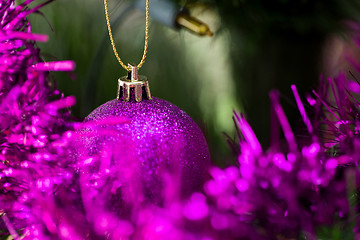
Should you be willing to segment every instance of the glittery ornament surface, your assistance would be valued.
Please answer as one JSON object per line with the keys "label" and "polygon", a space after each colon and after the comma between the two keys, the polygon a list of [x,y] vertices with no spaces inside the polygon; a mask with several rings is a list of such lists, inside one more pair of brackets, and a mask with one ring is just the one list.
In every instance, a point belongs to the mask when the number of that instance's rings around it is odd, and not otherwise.
{"label": "glittery ornament surface", "polygon": [[[106,103],[94,110],[84,121],[91,126],[100,121],[99,127],[102,131],[106,130],[106,134],[95,135],[87,140],[87,148],[90,155],[100,154],[106,149],[111,152],[113,161],[117,161],[118,168],[128,168],[136,180],[144,194],[144,199],[153,203],[162,203],[161,197],[167,183],[163,176],[166,171],[173,176],[177,175],[181,187],[177,189],[182,197],[192,192],[201,190],[204,179],[210,160],[209,153],[206,141],[201,131],[194,121],[183,111],[174,105],[162,99],[155,98],[151,100],[144,100],[140,102],[128,102],[113,100]],[[118,119],[113,123],[101,124],[102,120],[109,121],[109,119]],[[117,148],[110,147],[115,145]]]}

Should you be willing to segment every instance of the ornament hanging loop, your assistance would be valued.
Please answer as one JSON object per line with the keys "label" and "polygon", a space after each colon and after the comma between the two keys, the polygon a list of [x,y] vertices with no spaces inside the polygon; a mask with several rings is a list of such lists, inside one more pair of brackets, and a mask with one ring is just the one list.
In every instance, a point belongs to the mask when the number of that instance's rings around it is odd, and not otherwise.
{"label": "ornament hanging loop", "polygon": [[[124,64],[119,55],[116,48],[112,32],[109,15],[108,5],[107,1],[109,0],[104,0],[105,16],[108,29],[109,36],[112,47],[114,54],[117,59],[119,63],[125,70],[130,71],[131,71],[131,68],[130,68]],[[137,68],[141,68],[144,63],[147,56],[149,37],[149,0],[146,0],[146,8],[145,6],[146,11],[145,36],[144,49],[142,58],[140,62],[137,66]]]}
{"label": "ornament hanging loop", "polygon": [[131,100],[136,100],[134,101],[138,102],[142,101],[144,97],[145,98],[151,100],[152,96],[150,90],[149,84],[146,77],[138,74],[138,67],[130,64],[128,64],[128,70],[129,68],[128,75],[124,76],[119,79],[118,78],[118,83],[117,100],[118,100],[122,99],[123,101],[128,102]]}

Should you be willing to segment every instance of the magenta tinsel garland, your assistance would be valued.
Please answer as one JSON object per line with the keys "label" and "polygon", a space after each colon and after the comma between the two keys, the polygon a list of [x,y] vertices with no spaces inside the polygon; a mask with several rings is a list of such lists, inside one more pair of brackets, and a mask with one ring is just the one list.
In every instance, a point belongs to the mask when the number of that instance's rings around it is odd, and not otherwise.
{"label": "magenta tinsel garland", "polygon": [[[279,102],[279,94],[274,91],[270,95],[274,112],[283,131],[286,147],[274,147],[265,152],[260,145],[248,122],[242,115],[234,114],[239,131],[239,146],[238,166],[231,166],[224,169],[214,167],[209,171],[211,178],[205,183],[203,192],[195,192],[187,199],[176,198],[176,189],[181,189],[176,177],[166,171],[162,173],[165,189],[162,204],[140,204],[134,200],[124,216],[102,211],[96,204],[84,206],[92,203],[82,198],[79,182],[83,172],[82,166],[91,160],[88,156],[76,155],[76,143],[79,136],[77,130],[90,126],[69,122],[69,108],[76,103],[74,97],[65,97],[53,87],[48,77],[48,71],[69,71],[75,67],[72,61],[44,63],[41,59],[34,41],[47,41],[47,36],[31,33],[31,27],[25,16],[39,9],[29,7],[30,0],[16,7],[13,0],[1,0],[0,5],[0,213],[0,233],[4,236],[12,235],[15,240],[20,235],[25,239],[115,239],[284,239],[297,238],[316,239],[317,229],[342,222],[351,227],[348,231],[353,232],[355,240],[360,237],[356,203],[358,199],[357,189],[360,182],[358,166],[360,140],[359,103],[354,95],[360,93],[359,83],[347,80],[343,74],[334,79],[323,80],[320,89],[307,97],[308,107],[316,118],[312,120],[307,114],[305,106],[294,85],[292,91],[306,130],[307,142],[301,143],[291,129]],[[120,176],[111,174],[106,176],[121,186]],[[114,150],[104,150],[97,158],[107,158]],[[131,178],[131,166],[127,166],[130,170],[124,169],[122,178]],[[105,179],[94,175],[92,184]],[[114,190],[107,187],[100,193],[105,195]],[[95,222],[89,222],[89,214],[96,215]],[[135,190],[131,199],[138,199]],[[328,89],[332,89],[332,95],[328,96]],[[85,209],[92,208],[91,214]]]}
{"label": "magenta tinsel garland", "polygon": [[[61,70],[70,71],[74,69],[74,63],[70,61],[45,63],[41,60],[38,49],[35,45],[35,41],[47,41],[47,35],[35,34],[31,33],[31,27],[26,18],[29,14],[39,9],[43,4],[33,8],[28,8],[29,0],[20,5],[16,6],[13,0],[1,0],[0,5],[0,131],[0,209],[3,221],[0,222],[0,232],[4,235],[8,235],[7,229],[14,238],[19,234],[29,235],[36,232],[40,222],[46,217],[41,213],[42,199],[51,199],[57,185],[71,177],[73,172],[67,172],[68,158],[63,157],[68,140],[71,135],[71,127],[68,123],[69,113],[68,108],[75,104],[75,99],[71,97],[63,97],[60,92],[53,88],[48,76],[48,71],[54,71]],[[33,235],[28,239],[35,239]],[[51,97],[57,100],[50,100]]]}

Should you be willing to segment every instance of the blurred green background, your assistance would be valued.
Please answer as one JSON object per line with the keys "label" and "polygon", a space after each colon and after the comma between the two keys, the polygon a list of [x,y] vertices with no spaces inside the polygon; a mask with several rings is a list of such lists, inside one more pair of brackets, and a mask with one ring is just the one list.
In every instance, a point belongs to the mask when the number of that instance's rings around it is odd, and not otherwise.
{"label": "blurred green background", "polygon": [[[183,30],[178,31],[168,27],[152,19],[150,26],[150,39],[148,57],[139,74],[148,76],[153,95],[173,103],[188,113],[199,125],[204,132],[209,144],[213,161],[221,166],[236,161],[224,133],[234,140],[236,135],[232,116],[234,110],[246,113],[254,130],[265,148],[270,144],[270,129],[274,135],[270,119],[271,112],[267,93],[273,88],[279,89],[282,94],[283,105],[293,127],[299,122],[300,116],[294,106],[290,90],[290,84],[297,84],[301,95],[316,87],[320,75],[326,69],[325,52],[335,51],[340,44],[328,44],[331,39],[340,37],[345,42],[349,36],[348,21],[358,21],[360,10],[360,3],[356,0],[236,0],[170,1],[180,7],[187,6],[192,15],[207,23],[216,34],[212,37],[199,37]],[[108,37],[102,0],[75,1],[71,0],[58,0],[42,9],[42,13],[30,17],[34,32],[49,34],[50,42],[38,44],[46,61],[63,60],[74,60],[77,66],[74,73],[53,73],[59,88],[67,95],[75,95],[78,101],[72,112],[75,117],[82,119],[98,106],[116,97],[117,79],[126,74],[113,55]],[[114,0],[109,2],[110,13],[116,44],[120,55],[124,62],[139,63],[143,51],[145,19],[142,11],[130,8],[131,1]]]}

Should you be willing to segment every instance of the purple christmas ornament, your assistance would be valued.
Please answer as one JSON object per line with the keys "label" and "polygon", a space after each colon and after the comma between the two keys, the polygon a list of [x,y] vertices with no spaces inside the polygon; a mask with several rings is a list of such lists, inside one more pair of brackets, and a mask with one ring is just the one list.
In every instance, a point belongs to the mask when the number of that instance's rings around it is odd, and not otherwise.
{"label": "purple christmas ornament", "polygon": [[[138,81],[137,84],[145,84],[140,92],[126,86],[119,86],[119,91],[125,94],[118,99],[109,101],[96,109],[85,119],[84,130],[80,133],[82,138],[77,155],[82,173],[81,184],[85,205],[93,206],[94,202],[102,202],[99,207],[105,206],[104,211],[111,211],[123,216],[140,204],[145,203],[161,205],[170,198],[179,200],[189,196],[193,191],[201,191],[210,162],[210,158],[207,143],[199,127],[186,113],[174,105],[164,100],[151,97],[148,87],[147,82]],[[109,191],[105,193],[104,187],[108,187]],[[143,96],[148,99],[141,100]],[[173,189],[174,185],[180,187]],[[129,89],[129,95],[125,93]]]}

